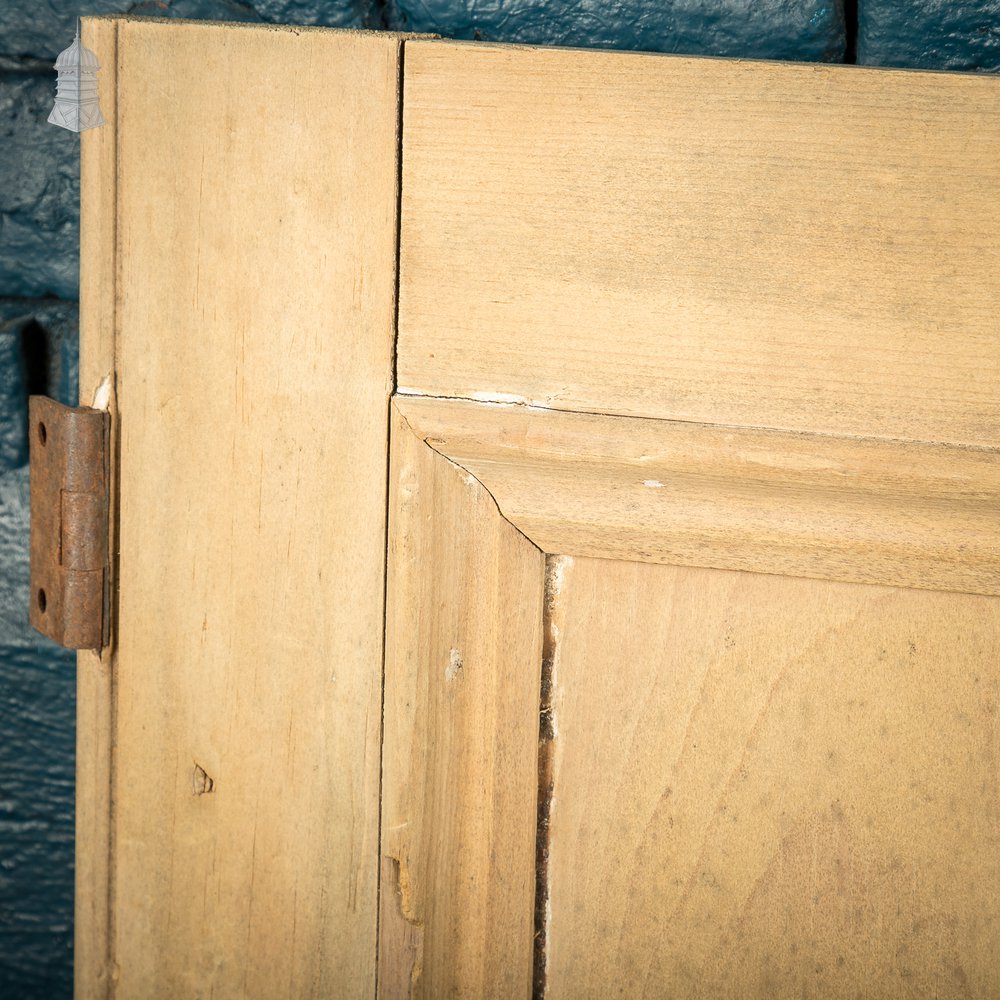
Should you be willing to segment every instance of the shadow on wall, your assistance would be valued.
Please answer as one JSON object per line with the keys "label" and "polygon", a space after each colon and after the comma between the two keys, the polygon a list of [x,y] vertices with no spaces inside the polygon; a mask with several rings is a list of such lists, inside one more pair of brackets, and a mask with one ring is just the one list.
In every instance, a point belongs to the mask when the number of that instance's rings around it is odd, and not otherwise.
{"label": "shadow on wall", "polygon": [[65,401],[76,398],[76,303],[0,300],[0,701],[0,995],[7,997],[69,997],[72,973],[72,891],[73,851],[75,656],[56,647],[28,628],[28,490],[26,401],[28,392],[43,392]]}

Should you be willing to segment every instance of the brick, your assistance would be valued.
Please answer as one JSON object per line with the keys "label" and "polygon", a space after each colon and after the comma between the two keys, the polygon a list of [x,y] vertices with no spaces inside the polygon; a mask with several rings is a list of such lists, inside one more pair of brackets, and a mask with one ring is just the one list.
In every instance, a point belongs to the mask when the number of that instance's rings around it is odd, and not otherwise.
{"label": "brick", "polygon": [[73,133],[46,124],[55,93],[55,75],[19,74],[0,74],[0,147],[5,151],[0,160],[0,295],[11,296],[76,298],[78,286],[79,137]]}
{"label": "brick", "polygon": [[561,3],[550,0],[388,0],[387,26],[402,30],[436,32],[449,37],[518,43],[613,48],[705,55],[811,61],[843,61],[845,51],[845,27],[842,4],[809,0],[764,0],[749,5],[745,0],[628,0],[592,0]]}
{"label": "brick", "polygon": [[964,71],[1000,72],[1000,0],[968,0],[959,4],[949,0],[859,0],[857,57],[860,64],[878,66]]}

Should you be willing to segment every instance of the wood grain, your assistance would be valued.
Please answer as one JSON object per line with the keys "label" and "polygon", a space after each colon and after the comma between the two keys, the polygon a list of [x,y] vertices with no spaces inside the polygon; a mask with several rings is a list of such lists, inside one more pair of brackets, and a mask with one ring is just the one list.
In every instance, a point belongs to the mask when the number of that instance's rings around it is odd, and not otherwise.
{"label": "wood grain", "polygon": [[[77,654],[77,708],[74,961],[75,996],[80,1000],[99,1000],[109,995],[112,986],[110,942],[112,915],[111,841],[114,639],[101,654],[84,650]],[[118,24],[114,19],[82,18],[82,43],[96,54],[100,67],[97,79],[99,101],[106,125],[81,133],[80,364],[80,404],[93,406],[100,389],[105,394],[111,415],[111,455],[117,452],[117,407],[115,398],[117,241],[116,226],[118,120],[117,115]],[[112,461],[110,471],[109,549],[112,594],[116,593],[117,461]]]}
{"label": "wood grain", "polygon": [[395,404],[421,438],[485,483],[506,517],[546,552],[721,568],[1000,595],[1000,450],[708,426],[691,423],[551,411],[532,407],[397,396]]}
{"label": "wood grain", "polygon": [[398,373],[401,389],[437,395],[527,402],[556,408],[717,423],[972,444],[1000,444],[1000,243],[1000,80],[985,77],[419,41],[407,44]]}
{"label": "wood grain", "polygon": [[501,516],[485,488],[426,445],[397,416],[392,431],[382,822],[383,858],[379,996],[384,999],[453,997],[527,998],[531,996],[539,712],[544,556]]}
{"label": "wood grain", "polygon": [[322,30],[127,20],[119,22],[118,193],[118,398],[121,430],[120,589],[115,782],[115,956],[118,997],[371,997],[374,991],[388,391],[392,374],[399,38]]}
{"label": "wood grain", "polygon": [[997,780],[997,705],[1000,700],[1000,603],[997,599],[582,558],[563,564],[554,614],[559,638],[553,678],[554,787],[550,820],[547,998],[742,997],[752,1000],[792,997],[987,998],[1000,993],[1000,791]]}
{"label": "wood grain", "polygon": [[[85,40],[99,54],[105,127],[83,137],[82,389],[85,397],[109,374],[108,403],[117,418],[119,595],[113,649],[80,659],[77,992],[87,997],[530,997],[532,981],[543,632],[554,716],[545,761],[553,769],[543,955],[549,996],[837,996],[852,988],[889,997],[995,995],[1000,857],[995,722],[1000,654],[997,598],[790,578],[807,576],[996,594],[1000,355],[996,330],[1000,80],[407,41],[398,374],[405,390],[547,407],[401,398],[392,416],[391,497],[386,482],[393,361],[401,38],[319,30],[126,20],[86,22]],[[783,574],[613,562],[616,557]]]}

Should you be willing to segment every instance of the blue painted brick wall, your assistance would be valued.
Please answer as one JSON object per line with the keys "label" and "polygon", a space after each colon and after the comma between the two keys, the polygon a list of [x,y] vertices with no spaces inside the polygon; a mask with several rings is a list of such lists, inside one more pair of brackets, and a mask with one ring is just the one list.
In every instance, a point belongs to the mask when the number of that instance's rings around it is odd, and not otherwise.
{"label": "blue painted brick wall", "polygon": [[445,0],[390,0],[386,8],[391,26],[421,32],[437,32],[454,37],[516,43],[618,48],[703,55],[817,61],[842,61],[845,53],[845,23],[842,3],[837,0],[710,0]]}
{"label": "blue painted brick wall", "polygon": [[0,998],[69,997],[72,979],[73,849],[75,659],[28,628],[28,545],[27,394],[30,388],[44,388],[61,401],[75,401],[77,393],[77,309],[75,301],[0,299]]}
{"label": "blue painted brick wall", "polygon": [[52,73],[0,73],[0,148],[4,149],[0,185],[0,290],[6,296],[40,297],[47,295],[74,300],[78,293],[78,269],[79,137],[45,123],[53,100]]}
{"label": "blue painted brick wall", "polygon": [[858,10],[857,62],[864,65],[940,70],[1000,72],[1000,0],[974,0],[967,2],[952,0],[861,0]]}
{"label": "blue painted brick wall", "polygon": [[75,683],[73,657],[34,634],[27,626],[28,514],[25,407],[28,388],[41,389],[66,402],[76,401],[78,250],[78,136],[45,124],[54,91],[52,60],[71,41],[76,14],[113,13],[411,30],[495,41],[606,47],[723,56],[839,62],[857,52],[857,62],[874,65],[1000,72],[1000,0],[828,0],[398,0],[93,0],[80,6],[63,0],[0,0],[0,998],[54,1000],[72,995],[72,865]]}

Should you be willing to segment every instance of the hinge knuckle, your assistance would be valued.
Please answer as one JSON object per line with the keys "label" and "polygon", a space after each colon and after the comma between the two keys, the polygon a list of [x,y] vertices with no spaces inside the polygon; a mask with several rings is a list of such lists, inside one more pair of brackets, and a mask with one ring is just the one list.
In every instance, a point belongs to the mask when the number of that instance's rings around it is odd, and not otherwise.
{"label": "hinge knuckle", "polygon": [[60,543],[62,565],[69,571],[93,571],[103,569],[106,561],[106,526],[104,522],[106,515],[101,497],[96,493],[73,492],[63,490],[61,494],[61,510]]}
{"label": "hinge knuckle", "polygon": [[99,648],[94,641],[103,639],[98,633],[96,623],[100,623],[103,615],[103,596],[104,570],[86,571],[70,571],[65,573],[63,599],[63,628],[62,645],[75,649]]}
{"label": "hinge knuckle", "polygon": [[69,408],[43,396],[30,398],[31,578],[29,619],[34,628],[63,646],[78,649],[100,649],[107,644],[109,631],[108,500],[108,450],[110,418],[106,412],[85,407]]}

